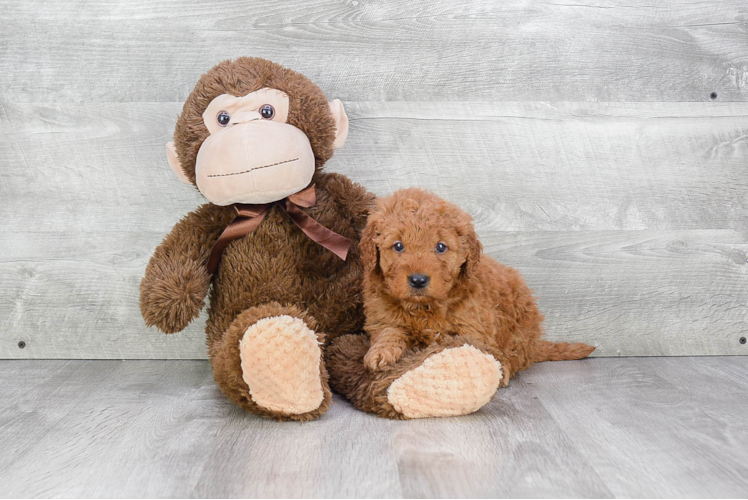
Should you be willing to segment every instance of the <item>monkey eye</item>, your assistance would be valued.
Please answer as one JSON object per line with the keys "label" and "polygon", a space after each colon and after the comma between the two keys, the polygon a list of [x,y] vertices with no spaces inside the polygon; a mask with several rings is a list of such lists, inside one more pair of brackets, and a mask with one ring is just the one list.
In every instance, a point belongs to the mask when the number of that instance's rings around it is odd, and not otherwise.
{"label": "monkey eye", "polygon": [[273,118],[275,114],[275,112],[273,106],[269,104],[264,104],[259,110],[261,115],[263,119],[269,120]]}
{"label": "monkey eye", "polygon": [[230,114],[226,111],[220,111],[217,116],[217,121],[220,126],[225,127],[229,124],[230,120]]}
{"label": "monkey eye", "polygon": [[441,254],[442,253],[446,252],[448,248],[444,243],[440,242],[438,242],[435,248],[436,252]]}
{"label": "monkey eye", "polygon": [[402,242],[398,241],[394,243],[392,247],[394,251],[400,253],[404,251],[404,246]]}

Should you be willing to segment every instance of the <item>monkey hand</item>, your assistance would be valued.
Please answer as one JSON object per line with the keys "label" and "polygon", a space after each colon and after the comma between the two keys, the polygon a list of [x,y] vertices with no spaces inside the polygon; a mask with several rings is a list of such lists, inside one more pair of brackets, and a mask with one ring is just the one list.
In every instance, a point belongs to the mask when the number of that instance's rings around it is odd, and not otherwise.
{"label": "monkey hand", "polygon": [[181,331],[193,320],[198,316],[203,306],[210,285],[211,277],[203,264],[191,260],[181,261],[165,258],[158,259],[154,257],[150,261],[140,287],[140,303],[141,313],[147,326],[155,326],[164,333],[173,333]]}

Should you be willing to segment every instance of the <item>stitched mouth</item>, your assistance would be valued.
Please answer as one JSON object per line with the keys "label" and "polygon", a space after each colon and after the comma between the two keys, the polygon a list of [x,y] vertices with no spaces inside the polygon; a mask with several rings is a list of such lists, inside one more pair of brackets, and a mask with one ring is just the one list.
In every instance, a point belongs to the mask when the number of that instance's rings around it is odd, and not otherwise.
{"label": "stitched mouth", "polygon": [[296,159],[291,159],[267,165],[255,167],[241,172],[230,173],[226,174],[220,174],[208,175],[207,178],[217,177],[221,177],[239,175],[251,172],[255,170],[272,167],[275,166],[292,162],[296,161],[300,158],[294,158]]}

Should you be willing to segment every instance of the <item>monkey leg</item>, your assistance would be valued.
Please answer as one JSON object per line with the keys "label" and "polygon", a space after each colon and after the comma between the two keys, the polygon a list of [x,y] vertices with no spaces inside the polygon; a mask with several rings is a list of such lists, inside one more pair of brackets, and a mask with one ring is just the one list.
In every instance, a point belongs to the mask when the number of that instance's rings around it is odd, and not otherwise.
{"label": "monkey leg", "polygon": [[369,348],[369,338],[364,335],[345,335],[334,340],[326,351],[326,359],[332,388],[350,400],[356,408],[388,418],[397,419],[455,416],[473,413],[489,402],[501,383],[505,385],[508,375],[499,361],[488,352],[485,347],[461,337],[452,337],[419,351],[407,351],[399,361],[379,372],[369,371],[362,361]]}
{"label": "monkey leg", "polygon": [[209,350],[215,381],[223,393],[237,405],[252,413],[279,420],[292,420],[305,421],[315,419],[322,415],[329,407],[331,396],[321,348],[323,336],[315,332],[316,320],[296,306],[282,306],[277,303],[269,303],[245,310],[235,318],[220,340],[216,341]]}

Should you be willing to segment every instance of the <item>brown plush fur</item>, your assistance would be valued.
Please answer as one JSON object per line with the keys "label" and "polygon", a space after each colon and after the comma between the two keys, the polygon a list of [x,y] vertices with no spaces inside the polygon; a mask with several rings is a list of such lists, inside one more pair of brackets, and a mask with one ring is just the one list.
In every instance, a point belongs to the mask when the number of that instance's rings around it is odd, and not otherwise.
{"label": "brown plush fur", "polygon": [[367,335],[345,335],[335,339],[325,352],[327,366],[330,376],[330,385],[333,390],[345,396],[358,409],[376,414],[381,417],[393,419],[406,419],[388,401],[388,390],[391,384],[407,372],[418,367],[428,358],[446,349],[469,345],[476,347],[484,352],[488,352],[487,347],[480,342],[461,336],[446,337],[439,343],[434,343],[424,348],[406,350],[398,361],[382,370],[372,371],[365,367],[364,358],[370,347],[370,341]]}
{"label": "brown plush fur", "polygon": [[325,162],[332,157],[335,134],[335,123],[329,108],[328,101],[321,89],[304,76],[270,61],[260,58],[242,57],[232,61],[227,60],[213,67],[207,74],[203,75],[183,105],[183,110],[177,122],[174,137],[178,157],[185,173],[192,183],[195,184],[195,164],[198,150],[210,133],[203,122],[202,114],[213,99],[223,94],[242,96],[265,87],[281,90],[289,96],[289,106],[288,123],[298,128],[307,135],[314,153],[317,170],[321,169]]}
{"label": "brown plush fur", "polygon": [[329,341],[339,335],[360,332],[363,325],[362,289],[362,267],[357,243],[374,199],[364,188],[342,175],[322,172],[323,163],[332,156],[336,128],[326,98],[318,87],[301,75],[263,59],[242,58],[221,63],[203,75],[185,104],[174,134],[178,158],[186,174],[193,182],[196,154],[208,134],[201,115],[212,99],[225,93],[241,96],[264,87],[282,89],[290,98],[289,123],[304,131],[309,139],[316,159],[316,171],[312,182],[316,183],[317,205],[303,210],[324,226],[355,241],[345,262],[304,235],[277,206],[271,209],[257,230],[230,243],[224,251],[217,274],[212,277],[207,273],[206,264],[211,249],[218,237],[235,216],[235,209],[207,203],[183,218],[155,251],[141,283],[141,310],[146,323],[168,333],[180,331],[199,314],[211,284],[209,314],[206,331],[210,358],[218,386],[233,402],[251,412],[279,419],[306,420],[318,417],[329,407],[330,395],[325,368],[321,366],[324,399],[322,406],[315,411],[299,415],[285,415],[260,408],[250,398],[241,372],[238,339],[251,324],[265,317],[286,314],[299,318]]}
{"label": "brown plush fur", "polygon": [[[540,339],[543,316],[539,312],[531,292],[518,271],[481,255],[482,248],[473,228],[470,216],[456,206],[424,190],[407,188],[381,201],[378,210],[370,216],[361,244],[365,273],[364,291],[367,333],[371,336],[371,346],[363,361],[370,370],[376,371],[399,360],[406,351],[423,348],[453,336],[460,336],[485,345],[488,352],[501,362],[504,373],[504,383],[519,370],[525,369],[534,362],[552,359],[580,359],[591,353],[595,348],[582,344],[554,344]],[[427,275],[430,279],[426,288],[416,289],[409,285],[408,277],[415,274]],[[439,243],[446,244],[447,250],[442,253],[435,251]],[[399,241],[405,248],[397,252],[392,246]]]}
{"label": "brown plush fur", "polygon": [[[249,395],[249,388],[242,377],[241,362],[239,350],[241,339],[248,328],[261,319],[274,316],[287,315],[303,319],[308,327],[315,331],[318,327],[316,320],[300,308],[296,306],[282,306],[275,301],[263,305],[249,308],[236,317],[228,329],[220,339],[212,344],[210,354],[214,369],[214,377],[220,389],[239,406],[252,413],[272,418],[306,421],[315,419],[326,412],[330,405],[331,395],[328,383],[328,376],[323,360],[320,360],[320,369],[324,395],[323,401],[320,407],[313,411],[298,415],[282,414],[268,410],[256,404]],[[320,343],[324,343],[324,334],[316,333]]]}

